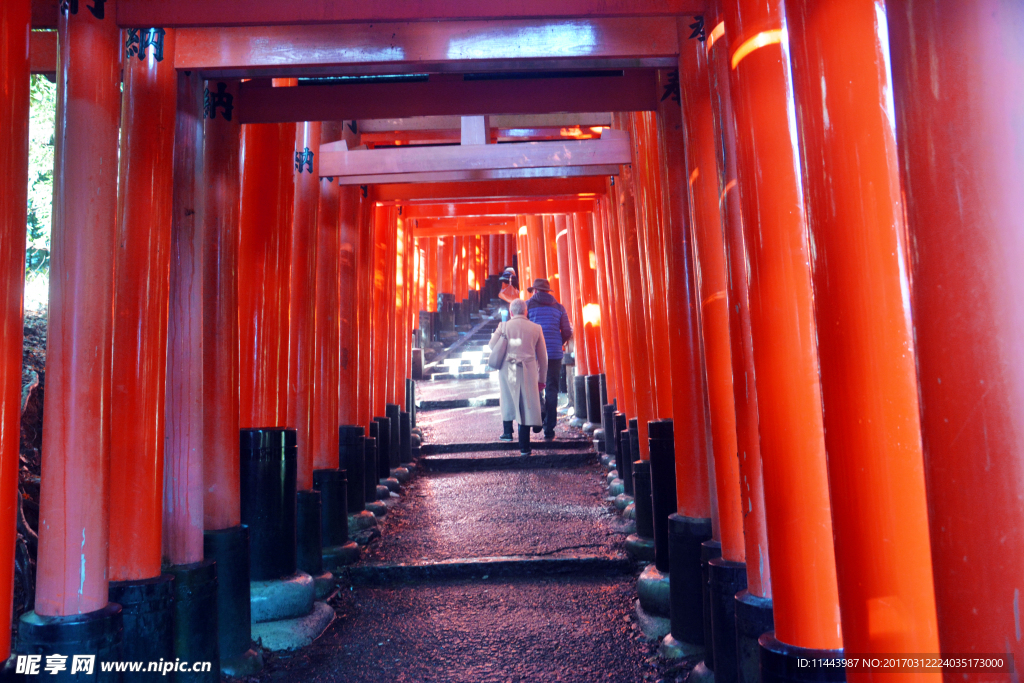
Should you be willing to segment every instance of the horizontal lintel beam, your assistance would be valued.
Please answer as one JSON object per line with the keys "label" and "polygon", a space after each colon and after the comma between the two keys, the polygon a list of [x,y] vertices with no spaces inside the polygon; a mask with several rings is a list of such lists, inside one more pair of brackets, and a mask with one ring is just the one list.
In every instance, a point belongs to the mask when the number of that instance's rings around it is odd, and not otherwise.
{"label": "horizontal lintel beam", "polygon": [[[591,112],[589,113],[567,113],[508,115],[496,115],[490,117],[489,124],[491,128],[502,129],[521,129],[582,127],[611,126],[611,114],[607,112]],[[461,116],[428,116],[404,118],[366,119],[357,121],[358,133],[386,133],[406,131],[416,131],[459,130]]]}
{"label": "horizontal lintel beam", "polygon": [[340,185],[365,185],[402,183],[407,184],[426,184],[477,182],[505,179],[518,179],[559,178],[593,176],[605,177],[619,174],[619,165],[596,165],[593,166],[473,170],[400,173],[392,174],[337,176]]}
{"label": "horizontal lintel beam", "polygon": [[477,0],[377,0],[373,2],[338,2],[334,0],[249,0],[242,2],[230,0],[131,0],[117,3],[117,22],[120,27],[166,27],[289,25],[358,22],[374,23],[387,22],[430,22],[442,18],[452,20],[508,20],[542,18],[590,18],[632,16],[662,16],[703,14],[707,8],[707,0],[561,0],[555,3],[548,0],[506,0],[488,3]]}
{"label": "horizontal lintel beam", "polygon": [[385,183],[372,186],[372,197],[379,202],[407,201],[420,199],[436,201],[441,200],[496,199],[512,197],[521,198],[531,197],[546,198],[552,196],[585,195],[593,197],[602,196],[607,192],[607,176],[577,176],[553,178],[516,178],[465,182]]}
{"label": "horizontal lintel beam", "polygon": [[625,17],[608,19],[532,20],[493,22],[434,21],[421,23],[351,24],[180,29],[176,36],[175,67],[180,70],[198,70],[206,77],[259,77],[384,75],[453,72],[519,71],[533,69],[615,69],[643,67],[675,67],[679,50],[675,22],[653,17]]}
{"label": "horizontal lintel beam", "polygon": [[57,67],[57,32],[48,30],[43,31],[33,30],[30,34],[30,70],[32,74],[55,74]]}
{"label": "horizontal lintel beam", "polygon": [[645,69],[625,72],[623,76],[602,76],[582,78],[548,78],[501,80],[437,80],[385,83],[362,83],[276,87],[254,82],[244,83],[240,89],[238,112],[242,123],[273,123],[374,118],[389,116],[518,114],[579,111],[588,112],[605,107],[610,111],[649,111],[657,108],[658,100],[655,71]]}
{"label": "horizontal lintel beam", "polygon": [[486,202],[458,202],[429,204],[421,203],[403,205],[403,216],[412,219],[438,218],[481,217],[510,216],[540,214],[563,214],[593,211],[594,198],[555,198]]}

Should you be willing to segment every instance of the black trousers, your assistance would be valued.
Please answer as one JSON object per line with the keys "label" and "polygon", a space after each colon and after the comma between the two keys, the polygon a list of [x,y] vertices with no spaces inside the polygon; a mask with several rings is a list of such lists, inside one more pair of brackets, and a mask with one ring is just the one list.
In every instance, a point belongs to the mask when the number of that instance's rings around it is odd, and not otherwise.
{"label": "black trousers", "polygon": [[562,359],[549,359],[545,381],[546,385],[542,402],[543,424],[545,433],[553,433],[557,419],[557,410],[558,394],[561,371]]}
{"label": "black trousers", "polygon": [[[518,440],[521,452],[527,452],[531,450],[530,442],[530,438],[531,427],[527,426],[519,425],[519,435]],[[513,421],[503,421],[503,427],[505,435],[513,436]]]}

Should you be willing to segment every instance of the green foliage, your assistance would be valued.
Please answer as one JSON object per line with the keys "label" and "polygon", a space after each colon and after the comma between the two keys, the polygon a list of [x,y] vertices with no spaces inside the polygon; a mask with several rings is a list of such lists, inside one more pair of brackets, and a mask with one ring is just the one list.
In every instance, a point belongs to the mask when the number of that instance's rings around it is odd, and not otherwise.
{"label": "green foliage", "polygon": [[56,86],[41,75],[32,75],[30,92],[30,122],[26,272],[29,278],[47,275],[49,266],[51,221],[53,199],[53,181],[55,138]]}

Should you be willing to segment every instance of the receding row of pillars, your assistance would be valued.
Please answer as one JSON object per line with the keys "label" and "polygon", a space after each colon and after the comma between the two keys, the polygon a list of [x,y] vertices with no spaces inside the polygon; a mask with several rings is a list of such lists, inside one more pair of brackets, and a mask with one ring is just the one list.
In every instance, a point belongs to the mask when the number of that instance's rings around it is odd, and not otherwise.
{"label": "receding row of pillars", "polygon": [[[1019,504],[1020,358],[1023,183],[1018,119],[1024,50],[1008,29],[1024,20],[1019,5],[999,0],[888,3],[725,0],[698,21],[679,19],[679,74],[662,73],[659,111],[615,115],[614,126],[629,132],[634,156],[588,213],[528,219],[516,250],[521,273],[553,275],[549,234],[554,231],[559,293],[576,323],[580,374],[606,373],[609,395],[636,424],[639,461],[649,460],[658,420],[672,418],[677,527],[709,528],[725,561],[745,564],[747,593],[773,606],[774,636],[761,639],[765,651],[1008,653],[1022,655],[1017,601],[1024,509]],[[110,0],[104,20],[87,11],[61,15],[54,221],[36,614],[43,619],[102,613],[110,604],[109,580],[150,580],[164,568],[201,565],[202,534],[239,526],[238,429],[288,426],[297,429],[300,490],[315,467],[338,465],[328,424],[368,425],[389,404],[404,404],[414,291],[415,242],[398,209],[316,176],[317,143],[340,136],[332,124],[240,124],[231,114],[232,83],[201,83],[194,74],[172,75],[173,30],[163,33],[163,58],[126,59],[122,99],[118,32]],[[0,142],[3,183],[3,399],[0,470],[0,568],[12,569],[18,397],[28,103],[28,2],[4,4],[3,113],[14,133]],[[336,312],[339,353],[320,363],[318,322]],[[317,385],[334,376],[337,416],[318,417]],[[437,259],[441,291],[447,259]],[[531,231],[549,236],[538,250]]]}
{"label": "receding row of pillars", "polygon": [[[219,679],[216,614],[225,595],[239,588],[248,601],[249,547],[241,465],[249,457],[294,458],[294,486],[301,497],[315,488],[314,472],[339,470],[339,425],[376,426],[389,405],[406,413],[415,299],[413,237],[396,207],[379,207],[373,197],[318,174],[319,145],[350,135],[340,122],[240,125],[233,104],[238,82],[207,82],[174,68],[175,31],[160,32],[161,44],[136,46],[121,64],[122,41],[131,49],[132,32],[117,29],[111,1],[104,15],[71,5],[59,18],[60,51],[45,413],[38,562],[34,610],[21,618],[19,652],[75,650],[110,657],[136,655],[132,642],[149,638],[149,652],[213,662],[212,680]],[[3,168],[3,313],[2,506],[12,521],[0,540],[1,594],[10,615],[18,460],[18,421],[29,81],[26,53],[31,3],[18,1],[3,5],[3,42],[4,121],[13,125],[12,139],[0,145]],[[174,602],[182,607],[153,634],[126,627],[146,609]],[[247,603],[239,641],[218,654],[222,660],[250,656]],[[3,656],[11,653],[10,629],[2,626]],[[246,438],[260,440],[262,450],[246,446]],[[175,637],[173,652],[158,648]],[[284,442],[263,445],[279,433]]]}
{"label": "receding row of pillars", "polygon": [[[1011,112],[1021,105],[1020,94],[997,85],[1020,74],[1021,47],[996,26],[1021,12],[1005,2],[939,3],[924,9],[900,2],[822,7],[812,3],[731,1],[704,17],[701,29],[680,20],[680,69],[660,76],[666,95],[657,112],[616,115],[613,126],[630,132],[633,156],[588,214],[526,217],[517,245],[521,273],[543,257],[531,235],[550,221],[580,245],[557,272],[575,288],[567,302],[587,358],[587,332],[593,333],[594,361],[584,374],[605,373],[609,395],[626,417],[636,417],[640,460],[648,460],[659,420],[672,418],[676,510],[670,530],[705,530],[722,555],[709,566],[744,567],[745,589],[734,610],[771,607],[773,634],[761,637],[762,657],[778,662],[812,651],[859,653],[982,652],[1020,654],[1012,567],[1019,567],[1024,547],[1011,541],[1023,520],[1010,483],[1018,480],[1015,350],[1019,286],[1004,266],[1020,249],[1022,179]],[[962,35],[964,25],[991,38],[993,46],[979,51]],[[597,264],[593,283],[579,281],[581,253]],[[599,325],[579,326],[588,303],[600,309]],[[954,92],[954,73],[972,74],[967,94]],[[880,674],[853,669],[834,674],[854,678]]]}

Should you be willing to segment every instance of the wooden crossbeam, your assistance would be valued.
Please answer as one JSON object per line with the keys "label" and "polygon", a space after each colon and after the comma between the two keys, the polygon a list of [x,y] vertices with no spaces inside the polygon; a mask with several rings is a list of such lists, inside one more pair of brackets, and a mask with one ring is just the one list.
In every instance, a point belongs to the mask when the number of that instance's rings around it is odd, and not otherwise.
{"label": "wooden crossbeam", "polygon": [[537,78],[506,80],[472,80],[432,78],[427,81],[383,83],[356,83],[276,87],[258,82],[242,83],[236,109],[242,123],[269,123],[376,118],[390,116],[522,114],[533,113],[592,111],[606,107],[608,111],[640,111],[657,109],[658,98],[655,71],[643,69],[625,72],[622,76],[606,76],[583,78]]}
{"label": "wooden crossbeam", "polygon": [[456,202],[407,204],[403,206],[403,216],[409,219],[513,216],[532,214],[562,214],[592,211],[594,198],[550,198],[546,199],[530,198],[516,200],[481,202]]}
{"label": "wooden crossbeam", "polygon": [[441,18],[453,20],[508,20],[538,18],[589,18],[631,16],[663,16],[701,14],[707,10],[706,0],[559,0],[504,0],[500,2],[482,2],[478,0],[377,0],[373,2],[339,2],[335,0],[245,0],[123,0],[117,4],[117,21],[121,27],[149,27],[242,26],[335,23],[342,22],[430,22]]}
{"label": "wooden crossbeam", "polygon": [[599,165],[594,166],[475,170],[367,175],[345,176],[338,177],[340,185],[359,185],[405,183],[457,183],[478,182],[507,179],[525,179],[548,178],[552,179],[585,176],[594,176],[605,177],[619,174],[619,165]]}
{"label": "wooden crossbeam", "polygon": [[604,195],[607,190],[607,178],[599,176],[549,178],[525,178],[490,180],[474,182],[440,182],[411,184],[379,184],[367,187],[373,199],[382,203],[423,199],[434,201],[448,199],[453,200],[519,198],[559,196],[563,197],[578,196],[595,197]]}
{"label": "wooden crossbeam", "polygon": [[375,150],[346,150],[343,143],[333,143],[321,147],[320,172],[322,176],[339,177],[351,176],[370,177],[378,175],[391,177],[395,174],[461,171],[481,171],[497,169],[556,168],[595,166],[604,167],[630,163],[629,139],[624,132],[609,130],[599,140],[572,140],[491,145],[480,145],[429,147],[400,147]]}
{"label": "wooden crossbeam", "polygon": [[340,76],[458,72],[512,71],[534,69],[611,69],[676,66],[679,49],[676,23],[653,17],[623,17],[579,20],[523,20],[496,22],[433,21],[422,23],[376,23],[201,29],[181,29],[176,36],[175,67],[180,70],[199,70],[205,77]]}

